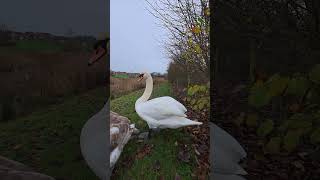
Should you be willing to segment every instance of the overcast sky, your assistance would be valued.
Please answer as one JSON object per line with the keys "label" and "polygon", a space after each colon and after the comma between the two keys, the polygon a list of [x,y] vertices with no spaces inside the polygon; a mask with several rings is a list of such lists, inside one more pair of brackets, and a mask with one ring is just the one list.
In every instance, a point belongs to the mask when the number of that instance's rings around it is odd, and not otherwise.
{"label": "overcast sky", "polygon": [[63,35],[67,32],[67,28],[71,28],[75,34],[82,35],[92,35],[96,36],[102,32],[107,32],[109,28],[108,25],[109,18],[108,16],[110,8],[107,6],[108,2],[107,0],[1,0],[0,11],[0,24],[5,24],[10,27],[13,28],[17,31],[46,32],[58,35]]}
{"label": "overcast sky", "polygon": [[163,29],[158,25],[159,23],[147,10],[147,5],[145,0],[111,0],[110,4],[111,8],[110,33],[111,41],[110,45],[111,49],[111,60],[110,65],[112,70],[118,71],[135,72],[166,72],[168,64],[168,60],[163,52],[163,48],[160,42],[163,40],[165,33]]}

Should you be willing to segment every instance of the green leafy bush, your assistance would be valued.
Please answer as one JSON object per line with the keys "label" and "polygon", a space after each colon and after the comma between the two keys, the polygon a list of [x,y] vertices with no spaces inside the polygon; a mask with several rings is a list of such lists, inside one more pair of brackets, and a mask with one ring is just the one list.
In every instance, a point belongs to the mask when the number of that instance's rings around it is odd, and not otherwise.
{"label": "green leafy bush", "polygon": [[320,145],[320,80],[320,64],[315,66],[314,66],[308,74],[297,73],[289,77],[284,77],[277,74],[273,75],[265,82],[259,81],[253,84],[250,90],[248,101],[249,105],[256,111],[258,112],[267,106],[272,107],[272,111],[279,111],[280,115],[279,117],[266,118],[266,120],[257,121],[263,117],[258,117],[258,113],[253,113],[247,115],[246,125],[249,127],[258,127],[256,132],[260,137],[264,138],[264,152],[267,153],[293,152],[302,143],[311,143],[315,145]]}
{"label": "green leafy bush", "polygon": [[208,110],[210,106],[209,85],[191,85],[187,90],[187,95],[186,100],[191,106],[193,110],[200,110],[198,111],[204,110]]}

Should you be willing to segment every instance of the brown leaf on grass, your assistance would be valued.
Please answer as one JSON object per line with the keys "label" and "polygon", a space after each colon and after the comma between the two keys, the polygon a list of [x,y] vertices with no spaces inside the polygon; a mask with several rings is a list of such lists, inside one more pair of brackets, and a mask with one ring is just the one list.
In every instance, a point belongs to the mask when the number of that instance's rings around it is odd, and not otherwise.
{"label": "brown leaf on grass", "polygon": [[138,151],[136,155],[136,159],[141,159],[145,157],[146,155],[150,154],[151,150],[152,150],[152,146],[151,145],[147,145],[147,143],[143,148]]}

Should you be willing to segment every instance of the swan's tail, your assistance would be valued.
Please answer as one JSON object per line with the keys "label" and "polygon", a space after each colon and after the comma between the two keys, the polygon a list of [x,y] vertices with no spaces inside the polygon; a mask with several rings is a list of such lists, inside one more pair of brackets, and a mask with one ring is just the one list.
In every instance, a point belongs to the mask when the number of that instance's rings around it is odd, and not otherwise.
{"label": "swan's tail", "polygon": [[163,119],[158,121],[159,125],[158,127],[161,128],[170,128],[174,129],[186,126],[200,125],[204,124],[201,122],[193,121],[187,118],[183,117],[173,117],[171,118]]}

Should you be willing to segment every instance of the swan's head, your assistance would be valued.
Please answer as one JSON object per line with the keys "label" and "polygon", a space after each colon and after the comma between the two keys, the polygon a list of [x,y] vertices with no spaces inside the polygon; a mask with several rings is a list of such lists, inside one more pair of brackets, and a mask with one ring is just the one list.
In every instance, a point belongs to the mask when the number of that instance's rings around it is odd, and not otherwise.
{"label": "swan's head", "polygon": [[94,51],[91,57],[88,62],[88,64],[89,66],[93,64],[99,60],[107,54],[109,50],[109,42],[110,40],[108,36],[103,36],[105,37],[100,36],[97,41],[94,45],[93,50]]}
{"label": "swan's head", "polygon": [[151,77],[151,74],[147,72],[145,72],[138,75],[138,81],[145,80]]}

